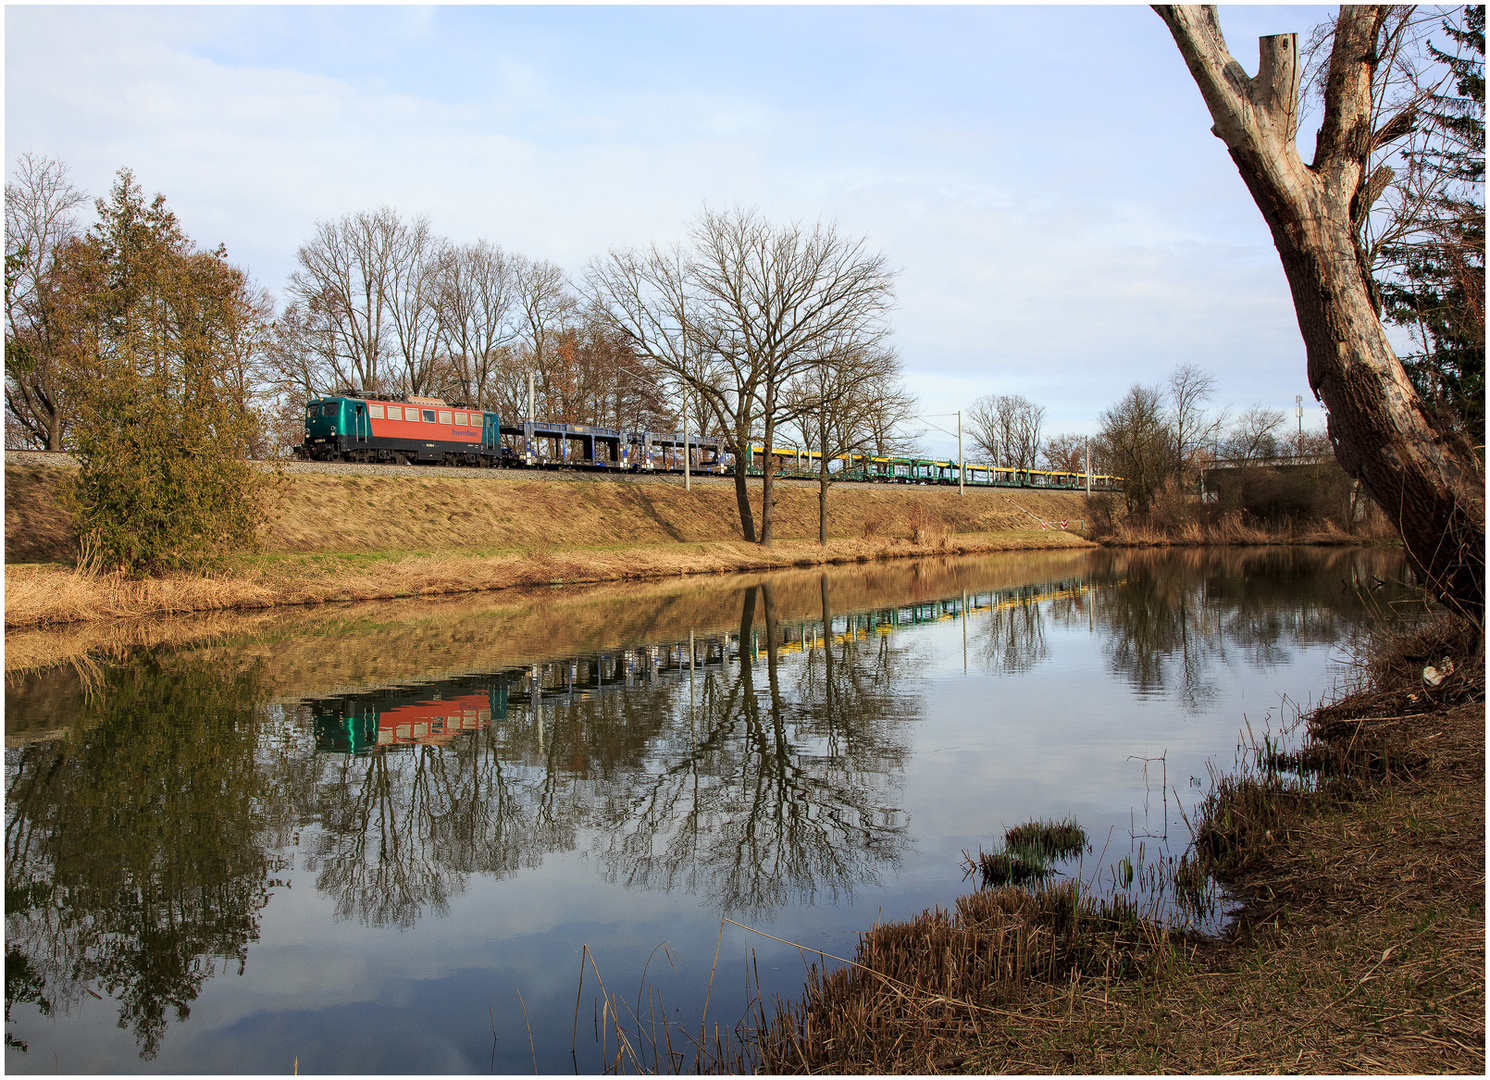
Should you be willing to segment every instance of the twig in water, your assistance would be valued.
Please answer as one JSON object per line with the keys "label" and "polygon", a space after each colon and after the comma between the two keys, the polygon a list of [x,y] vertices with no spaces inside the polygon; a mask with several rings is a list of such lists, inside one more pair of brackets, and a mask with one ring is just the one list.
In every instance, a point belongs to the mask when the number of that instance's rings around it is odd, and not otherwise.
{"label": "twig in water", "polygon": [[700,1023],[699,1053],[702,1054],[703,1048],[707,1041],[706,1028],[707,1011],[712,991],[712,986],[717,965],[718,956],[722,942],[724,923],[733,921],[724,917],[721,922],[708,986]]}
{"label": "twig in water", "polygon": [[[530,1053],[532,1057],[535,1076],[538,1072],[536,1060],[536,1050],[534,1046],[531,1032],[531,1028],[526,1011],[525,1004],[523,1001],[520,989],[516,990],[524,1016],[528,1037],[530,1044]],[[494,1042],[495,1040],[495,1029],[494,1031]]]}
{"label": "twig in water", "polygon": [[[665,941],[654,948],[650,954],[641,974],[638,991],[636,1008],[634,1014],[637,1022],[639,1037],[641,1032],[640,1003],[643,991],[646,987],[646,974],[652,960],[659,948],[663,951],[671,967],[677,970],[670,954],[669,944]],[[656,1044],[654,1023],[652,1041],[655,1059]],[[664,1024],[667,1022],[664,1013]]]}

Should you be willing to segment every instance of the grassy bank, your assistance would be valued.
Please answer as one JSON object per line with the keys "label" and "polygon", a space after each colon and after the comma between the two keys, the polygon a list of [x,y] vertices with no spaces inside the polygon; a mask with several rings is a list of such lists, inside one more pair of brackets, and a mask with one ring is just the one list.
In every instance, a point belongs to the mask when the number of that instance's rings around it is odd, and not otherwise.
{"label": "grassy bank", "polygon": [[[1260,752],[1250,772],[1221,781],[1205,805],[1194,855],[1247,905],[1225,939],[1213,942],[1170,933],[1122,903],[1082,894],[1071,886],[984,889],[908,923],[886,924],[862,935],[853,965],[811,982],[804,997],[752,1029],[726,1066],[752,1065],[769,1072],[1303,1072],[1483,1072],[1485,1067],[1484,646],[1480,635],[1443,624],[1377,642],[1356,692],[1311,714],[1302,756],[1289,762]],[[1424,684],[1423,668],[1453,657],[1456,672],[1435,689]]]}
{"label": "grassy bank", "polygon": [[519,587],[760,570],[915,556],[1088,546],[1073,530],[1085,504],[1077,493],[972,491],[960,496],[954,489],[844,485],[831,491],[830,544],[818,545],[816,488],[783,483],[776,511],[777,543],[769,549],[740,541],[732,483],[700,480],[692,492],[675,483],[583,479],[502,472],[476,478],[424,477],[413,471],[394,475],[291,474],[273,483],[259,554],[239,558],[214,573],[137,579],[76,568],[76,549],[59,502],[69,470],[51,467],[6,466],[6,627],[17,628],[96,619],[459,593]]}

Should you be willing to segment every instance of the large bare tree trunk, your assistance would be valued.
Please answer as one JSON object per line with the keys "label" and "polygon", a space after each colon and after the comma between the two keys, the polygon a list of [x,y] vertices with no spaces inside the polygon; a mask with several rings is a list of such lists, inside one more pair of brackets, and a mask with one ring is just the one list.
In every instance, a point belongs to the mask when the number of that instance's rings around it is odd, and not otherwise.
{"label": "large bare tree trunk", "polygon": [[1387,6],[1344,6],[1340,9],[1329,67],[1324,115],[1313,162],[1306,165],[1296,151],[1300,65],[1295,34],[1262,37],[1258,75],[1251,79],[1227,50],[1213,6],[1155,6],[1177,43],[1215,122],[1213,133],[1224,142],[1271,231],[1289,284],[1306,349],[1309,386],[1329,410],[1328,429],[1338,460],[1397,524],[1412,564],[1432,594],[1453,609],[1482,623],[1484,610],[1485,488],[1483,465],[1466,439],[1431,424],[1388,341],[1371,299],[1368,273],[1358,255],[1355,224],[1366,211],[1365,166],[1374,145],[1409,127],[1389,122],[1379,133],[1371,130],[1376,38]]}
{"label": "large bare tree trunk", "polygon": [[764,406],[764,439],[762,473],[762,486],[763,500],[761,516],[760,542],[762,546],[773,546],[774,536],[775,465],[772,452],[774,448],[776,397],[774,386],[768,386]]}
{"label": "large bare tree trunk", "polygon": [[749,415],[743,413],[735,417],[733,446],[726,446],[733,453],[735,466],[734,473],[734,485],[743,539],[747,542],[756,542],[756,531],[749,497],[748,478],[749,456],[747,452],[749,445]]}
{"label": "large bare tree trunk", "polygon": [[749,499],[747,476],[748,463],[744,454],[736,454],[736,463],[734,483],[743,540],[754,543],[756,540],[752,511]]}
{"label": "large bare tree trunk", "polygon": [[830,479],[827,428],[825,423],[820,427],[819,514],[819,544],[825,547],[827,540],[828,506],[828,492]]}

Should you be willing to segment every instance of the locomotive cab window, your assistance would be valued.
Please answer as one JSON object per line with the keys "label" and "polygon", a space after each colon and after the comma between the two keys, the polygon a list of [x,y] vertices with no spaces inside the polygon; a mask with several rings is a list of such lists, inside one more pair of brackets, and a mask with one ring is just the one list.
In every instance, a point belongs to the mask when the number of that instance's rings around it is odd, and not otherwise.
{"label": "locomotive cab window", "polygon": [[422,410],[423,416],[423,421],[429,423],[436,423],[436,415],[434,410]]}
{"label": "locomotive cab window", "polygon": [[307,407],[307,418],[314,418],[318,413],[318,405],[312,404]]}
{"label": "locomotive cab window", "polygon": [[329,403],[322,406],[322,416],[331,416],[336,415],[338,408],[338,403]]}

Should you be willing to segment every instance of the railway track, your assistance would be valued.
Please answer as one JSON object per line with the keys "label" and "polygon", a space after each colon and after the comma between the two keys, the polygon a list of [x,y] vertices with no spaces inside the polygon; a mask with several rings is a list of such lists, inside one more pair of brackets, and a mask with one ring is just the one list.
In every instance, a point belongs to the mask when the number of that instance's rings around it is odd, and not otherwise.
{"label": "railway track", "polygon": [[[541,479],[559,481],[684,484],[682,472],[633,472],[616,469],[554,468],[489,468],[441,465],[404,465],[302,460],[286,458],[275,460],[252,460],[253,464],[266,471],[281,471],[286,474],[320,474],[423,478],[440,477],[488,480],[494,482]],[[71,453],[7,449],[6,465],[28,464],[64,468],[77,466]],[[1045,488],[1035,485],[991,485],[970,483],[967,490],[1029,490],[1076,491],[1080,489]],[[691,483],[705,485],[734,484],[734,475],[692,473]],[[816,486],[818,479],[777,473],[777,483]],[[909,480],[896,482],[913,486],[956,487],[954,483]],[[843,480],[834,483],[853,485],[891,483],[886,481]],[[752,472],[751,481],[758,480],[758,474]]]}
{"label": "railway track", "polygon": [[[252,460],[254,465],[267,471],[280,470],[287,474],[323,473],[341,475],[387,476],[415,478],[445,477],[489,480],[496,482],[525,479],[675,483],[681,485],[684,481],[682,474],[629,472],[614,470],[550,469],[502,469],[433,465],[408,465],[305,461],[292,459],[270,460]],[[70,453],[7,449],[6,466],[27,464],[63,468],[76,467],[77,461]],[[733,484],[733,477],[694,473],[691,479],[694,484]],[[812,480],[778,477],[782,481],[797,483],[816,483]]]}

